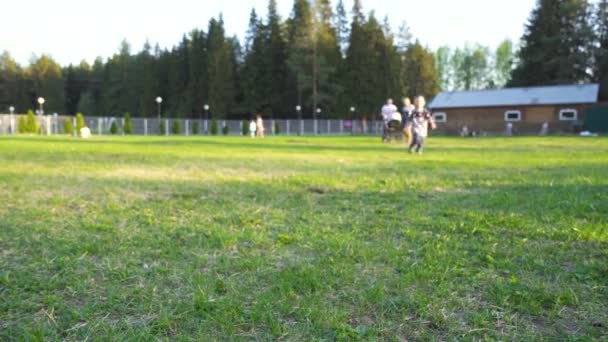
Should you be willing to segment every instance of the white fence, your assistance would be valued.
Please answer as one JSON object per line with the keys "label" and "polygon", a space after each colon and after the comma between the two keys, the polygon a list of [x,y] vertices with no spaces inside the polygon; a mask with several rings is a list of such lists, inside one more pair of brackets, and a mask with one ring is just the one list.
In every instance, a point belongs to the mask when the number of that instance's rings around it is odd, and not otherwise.
{"label": "white fence", "polygon": [[[266,135],[303,136],[323,135],[328,136],[364,135],[381,135],[383,125],[382,121],[348,120],[265,120],[264,124]],[[132,134],[144,136],[185,136],[212,135],[212,120],[175,119],[167,118],[160,119],[155,118],[131,118]],[[119,117],[85,117],[85,122],[93,134],[102,135],[108,135],[113,134],[124,135],[124,119]],[[73,120],[73,127],[76,127],[76,119],[72,116],[47,116],[36,116],[40,129],[40,134],[47,135],[65,134],[65,120]],[[228,135],[243,135],[242,125],[245,124],[248,130],[249,121],[226,120],[217,120],[217,135],[223,135],[224,126],[228,128]],[[0,134],[18,134],[18,120],[22,115],[0,114]],[[112,132],[112,124],[115,124],[116,132]]]}

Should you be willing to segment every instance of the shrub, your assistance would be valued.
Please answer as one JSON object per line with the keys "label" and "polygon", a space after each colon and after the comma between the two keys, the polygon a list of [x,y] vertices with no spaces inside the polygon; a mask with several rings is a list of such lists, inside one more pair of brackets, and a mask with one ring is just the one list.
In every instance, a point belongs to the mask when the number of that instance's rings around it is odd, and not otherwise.
{"label": "shrub", "polygon": [[243,136],[247,136],[249,132],[249,125],[247,121],[245,120],[243,120],[242,123],[242,134]]}
{"label": "shrub", "polygon": [[278,122],[275,122],[274,127],[274,133],[275,135],[279,135],[281,131],[281,130],[280,126]]}
{"label": "shrub", "polygon": [[64,128],[65,134],[69,135],[73,135],[74,128],[73,125],[71,118],[67,118],[64,123]]}
{"label": "shrub", "polygon": [[132,124],[130,114],[131,113],[127,112],[124,115],[124,126],[123,131],[125,135],[129,135],[133,134]]}
{"label": "shrub", "polygon": [[197,122],[193,122],[192,125],[192,134],[194,135],[198,135],[199,133],[199,123]]}
{"label": "shrub", "polygon": [[229,133],[229,128],[226,124],[222,129],[223,136],[224,135],[228,135]]}
{"label": "shrub", "polygon": [[175,135],[179,135],[180,133],[180,125],[179,121],[173,121],[172,128],[172,133]]}
{"label": "shrub", "polygon": [[110,129],[110,133],[113,135],[116,135],[117,134],[119,129],[118,130],[118,126],[116,122],[117,121],[113,121]]}
{"label": "shrub", "polygon": [[217,135],[218,133],[218,125],[216,120],[214,118],[211,122],[210,133],[213,135]]}
{"label": "shrub", "polygon": [[77,113],[76,118],[76,132],[79,136],[80,135],[81,129],[86,126],[85,121],[84,123],[84,118],[82,113]]}
{"label": "shrub", "polygon": [[161,136],[166,134],[166,131],[165,120],[161,120],[159,128],[160,129],[159,134],[160,136],[161,134]]}
{"label": "shrub", "polygon": [[34,114],[32,110],[29,110],[27,114],[26,123],[26,129],[25,133],[38,133],[39,127],[38,123]]}
{"label": "shrub", "polygon": [[18,119],[17,130],[19,134],[27,133],[27,122],[26,117],[22,116],[21,115]]}

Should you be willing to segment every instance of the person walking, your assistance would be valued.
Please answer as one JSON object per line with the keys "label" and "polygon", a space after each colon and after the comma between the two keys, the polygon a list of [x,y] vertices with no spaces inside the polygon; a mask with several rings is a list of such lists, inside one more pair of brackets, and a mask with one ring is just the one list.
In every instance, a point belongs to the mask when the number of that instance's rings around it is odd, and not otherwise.
{"label": "person walking", "polygon": [[406,143],[409,147],[412,141],[412,134],[410,122],[412,114],[415,110],[415,106],[413,106],[409,97],[403,99],[402,117],[403,115],[403,131],[406,139]]}
{"label": "person walking", "polygon": [[256,136],[260,138],[264,138],[265,137],[264,132],[265,130],[262,117],[260,114],[257,114],[256,119]]}
{"label": "person walking", "polygon": [[257,126],[255,120],[252,119],[250,123],[249,124],[249,133],[251,138],[255,138],[256,133],[257,129]]}
{"label": "person walking", "polygon": [[384,125],[383,134],[383,138],[382,138],[384,142],[388,142],[389,138],[389,123],[394,119],[394,115],[399,112],[397,108],[394,104],[393,101],[390,97],[386,103],[381,110],[381,114]]}
{"label": "person walking", "polygon": [[431,113],[426,110],[426,102],[424,96],[418,96],[415,101],[415,109],[412,114],[411,123],[410,123],[413,136],[412,142],[410,143],[409,152],[413,153],[415,147],[418,154],[422,154],[427,137],[429,128],[434,129],[436,126]]}

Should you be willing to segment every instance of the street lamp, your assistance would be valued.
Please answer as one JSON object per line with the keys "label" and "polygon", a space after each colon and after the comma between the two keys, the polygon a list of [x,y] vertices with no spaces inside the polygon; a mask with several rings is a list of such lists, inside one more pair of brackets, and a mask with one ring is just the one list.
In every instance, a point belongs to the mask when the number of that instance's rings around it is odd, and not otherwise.
{"label": "street lamp", "polygon": [[9,127],[11,135],[12,134],[14,133],[14,122],[13,115],[15,108],[14,106],[10,106],[9,108],[10,116]]}
{"label": "street lamp", "polygon": [[44,102],[45,104],[45,99],[43,97],[39,97],[37,100],[38,104],[39,102],[40,108],[40,115],[43,115],[44,113],[43,108]]}
{"label": "street lamp", "polygon": [[316,111],[318,117],[320,117],[320,116],[322,112],[321,108],[317,108]]}
{"label": "street lamp", "polygon": [[297,113],[299,121],[300,120],[302,119],[301,114],[302,107],[299,105],[297,105],[296,108]]}
{"label": "street lamp", "polygon": [[204,107],[206,118],[207,121],[209,118],[209,112],[210,106],[207,104],[205,104]]}
{"label": "street lamp", "polygon": [[158,116],[159,122],[161,119],[161,104],[163,100],[159,95],[155,100],[157,104],[158,112]]}
{"label": "street lamp", "polygon": [[58,125],[58,114],[59,113],[55,112],[53,114],[53,122],[52,127],[54,128],[51,133],[52,135],[54,130],[55,134],[59,134]]}

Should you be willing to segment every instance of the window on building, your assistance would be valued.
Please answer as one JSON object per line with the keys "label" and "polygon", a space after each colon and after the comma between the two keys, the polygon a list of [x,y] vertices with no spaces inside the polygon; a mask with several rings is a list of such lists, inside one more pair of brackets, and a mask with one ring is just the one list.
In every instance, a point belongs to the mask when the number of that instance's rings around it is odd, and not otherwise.
{"label": "window on building", "polygon": [[443,123],[447,122],[447,114],[442,112],[438,112],[440,113],[433,113],[433,117],[435,122]]}
{"label": "window on building", "polygon": [[573,121],[577,120],[578,116],[577,110],[573,109],[561,109],[559,113],[559,119],[562,121]]}
{"label": "window on building", "polygon": [[510,122],[521,121],[522,119],[522,115],[521,111],[515,110],[510,110],[505,112],[505,121]]}

